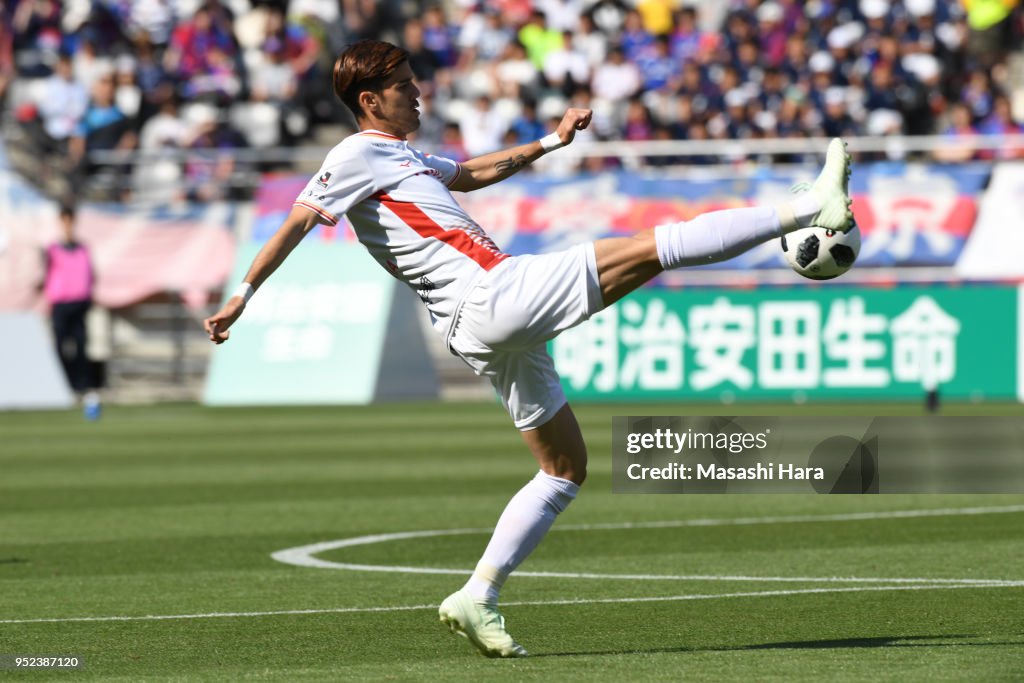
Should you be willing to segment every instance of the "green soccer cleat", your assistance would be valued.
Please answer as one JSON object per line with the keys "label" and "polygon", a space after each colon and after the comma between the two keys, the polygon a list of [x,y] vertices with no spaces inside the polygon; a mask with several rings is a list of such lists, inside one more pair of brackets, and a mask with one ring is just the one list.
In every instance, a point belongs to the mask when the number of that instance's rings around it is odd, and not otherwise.
{"label": "green soccer cleat", "polygon": [[817,179],[810,186],[807,191],[812,193],[822,207],[807,224],[843,232],[849,231],[854,226],[854,218],[851,208],[852,201],[848,194],[849,178],[852,172],[850,155],[846,152],[846,142],[834,137],[828,145],[825,164]]}
{"label": "green soccer cleat", "polygon": [[439,607],[440,622],[448,627],[450,631],[467,638],[483,655],[493,658],[515,658],[528,656],[527,651],[515,642],[505,629],[504,619],[496,607],[474,601],[465,591],[460,590],[447,597]]}

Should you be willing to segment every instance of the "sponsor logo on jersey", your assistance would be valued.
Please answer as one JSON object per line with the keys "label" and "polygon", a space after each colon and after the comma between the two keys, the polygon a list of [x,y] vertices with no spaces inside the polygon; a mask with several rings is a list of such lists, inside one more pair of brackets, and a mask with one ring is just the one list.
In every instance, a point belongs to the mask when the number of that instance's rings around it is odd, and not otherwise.
{"label": "sponsor logo on jersey", "polygon": [[326,188],[331,177],[331,172],[324,172],[317,180],[317,184],[322,187]]}

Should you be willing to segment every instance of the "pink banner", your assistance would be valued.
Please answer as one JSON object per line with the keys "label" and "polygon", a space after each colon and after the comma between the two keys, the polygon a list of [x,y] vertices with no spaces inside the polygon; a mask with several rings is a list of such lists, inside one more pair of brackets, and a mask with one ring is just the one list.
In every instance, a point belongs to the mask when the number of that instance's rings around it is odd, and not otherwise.
{"label": "pink banner", "polygon": [[[156,216],[146,212],[109,212],[86,206],[79,211],[77,219],[77,237],[90,249],[96,276],[94,302],[109,309],[128,306],[165,292],[177,293],[187,306],[195,308],[205,304],[211,291],[219,290],[230,275],[234,257],[234,238],[224,221],[213,218],[214,210],[203,209],[183,217]],[[0,309],[41,308],[42,303],[38,288],[44,277],[43,248],[58,237],[56,208],[47,202],[40,202],[22,206],[18,216],[5,215],[0,235]]]}

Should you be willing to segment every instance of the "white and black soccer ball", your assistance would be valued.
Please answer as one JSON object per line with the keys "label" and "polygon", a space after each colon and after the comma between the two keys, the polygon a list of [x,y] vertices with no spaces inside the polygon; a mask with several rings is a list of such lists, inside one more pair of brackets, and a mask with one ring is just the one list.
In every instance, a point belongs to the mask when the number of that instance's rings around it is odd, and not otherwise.
{"label": "white and black soccer ball", "polygon": [[849,231],[845,233],[817,226],[800,229],[782,237],[781,242],[783,253],[787,262],[795,272],[807,278],[815,280],[828,280],[843,274],[852,267],[859,253],[861,245],[861,235],[855,224]]}

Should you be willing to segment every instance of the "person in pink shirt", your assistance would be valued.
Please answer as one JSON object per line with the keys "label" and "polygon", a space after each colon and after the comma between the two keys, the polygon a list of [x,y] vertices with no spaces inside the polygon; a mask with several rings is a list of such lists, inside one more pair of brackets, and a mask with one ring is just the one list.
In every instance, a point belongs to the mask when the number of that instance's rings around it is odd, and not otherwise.
{"label": "person in pink shirt", "polygon": [[91,305],[94,280],[94,274],[88,249],[75,238],[75,210],[70,206],[63,206],[60,211],[61,238],[47,247],[45,251],[45,276],[43,284],[43,294],[51,309],[51,317],[57,354],[61,360],[70,385],[76,392],[83,393],[91,388],[89,366],[86,354],[87,340],[85,318]]}

